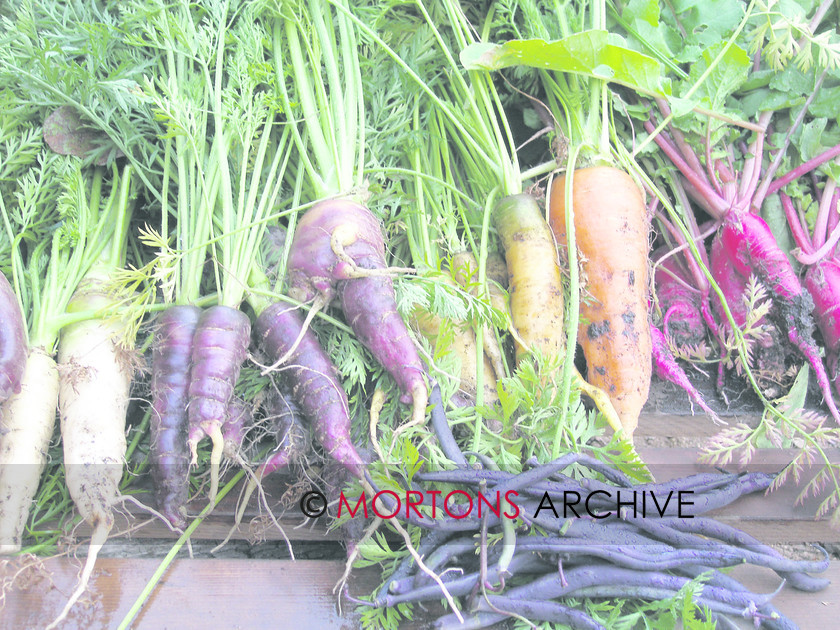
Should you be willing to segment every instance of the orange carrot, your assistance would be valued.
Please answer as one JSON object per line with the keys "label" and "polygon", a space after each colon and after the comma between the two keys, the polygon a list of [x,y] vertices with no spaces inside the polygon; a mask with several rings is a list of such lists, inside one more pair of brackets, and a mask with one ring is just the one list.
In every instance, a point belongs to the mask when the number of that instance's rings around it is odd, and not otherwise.
{"label": "orange carrot", "polygon": [[[626,437],[631,438],[638,423],[639,414],[648,397],[652,370],[651,356],[652,348],[649,328],[648,285],[649,228],[643,196],[638,186],[628,174],[614,167],[597,166],[573,171],[573,204],[577,246],[581,262],[584,291],[580,306],[581,322],[577,336],[587,362],[587,380],[608,393],[619,415]],[[550,191],[550,224],[561,247],[566,241],[566,176],[556,179]]]}

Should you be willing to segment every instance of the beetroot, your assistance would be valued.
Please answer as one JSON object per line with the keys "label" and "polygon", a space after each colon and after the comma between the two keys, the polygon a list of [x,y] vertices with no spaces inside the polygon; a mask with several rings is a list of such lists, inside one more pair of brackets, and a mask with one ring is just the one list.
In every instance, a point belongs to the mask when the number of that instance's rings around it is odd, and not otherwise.
{"label": "beetroot", "polygon": [[820,329],[827,352],[836,355],[840,349],[840,259],[827,259],[809,267],[804,277],[805,285],[813,299],[815,304],[816,321]]}
{"label": "beetroot", "polygon": [[753,272],[766,284],[776,298],[770,316],[780,331],[786,331],[789,341],[800,350],[813,369],[818,385],[823,393],[825,402],[833,416],[840,421],[840,417],[832,396],[828,375],[813,337],[814,321],[811,314],[814,309],[814,302],[809,292],[803,288],[788,259],[778,246],[767,223],[760,216],[750,213],[735,215],[729,213],[720,231],[720,238],[737,272],[745,276]]}
{"label": "beetroot", "polygon": [[[732,261],[731,254],[724,244],[722,236],[718,234],[713,241],[710,256],[710,270],[726,299],[727,304],[735,322],[742,329],[746,324],[748,313],[745,297],[747,293],[748,278],[742,275],[736,264]],[[762,317],[754,322],[754,326],[761,326],[764,332],[756,338],[753,353],[753,361],[757,371],[756,378],[763,388],[773,387],[785,372],[786,353],[783,347],[781,334],[777,325],[769,317]],[[730,326],[717,295],[713,295],[712,303],[724,331],[730,330]],[[723,390],[723,363],[721,363],[718,378],[718,389]]]}
{"label": "beetroot", "polygon": [[[720,236],[716,236],[712,243],[710,258],[710,270],[715,281],[719,286],[725,298],[730,311],[736,324],[741,328],[745,325],[747,318],[747,308],[743,298],[747,290],[747,278],[737,271],[731,260],[729,252],[725,247]],[[728,321],[725,316],[719,299],[715,295],[712,300],[713,305],[724,327],[728,329]]]}
{"label": "beetroot", "polygon": [[840,355],[840,262],[836,259],[827,259],[819,262],[809,267],[804,278],[805,285],[815,304],[815,312],[817,325],[821,332],[826,351],[826,360],[828,371],[828,375],[833,384],[836,392],[840,393],[840,369],[838,369],[838,355]]}
{"label": "beetroot", "polygon": [[[730,169],[720,161],[706,165],[708,172],[704,169],[698,156],[688,145],[678,130],[672,128],[673,139],[666,133],[656,133],[652,138],[683,175],[687,183],[686,192],[702,205],[720,225],[716,240],[718,248],[725,251],[726,257],[711,262],[729,285],[723,290],[730,309],[738,309],[741,292],[737,292],[737,285],[754,274],[769,290],[774,303],[769,317],[776,326],[805,357],[813,369],[825,402],[832,416],[840,423],[840,414],[835,404],[829,379],[813,337],[814,322],[811,313],[814,307],[813,299],[802,286],[787,257],[778,245],[767,223],[757,213],[767,193],[812,170],[825,161],[840,153],[840,145],[790,172],[784,177],[772,183],[778,163],[774,163],[762,174],[765,132],[760,130],[746,152],[738,181]],[[759,116],[759,125],[766,130],[773,113],[767,110]],[[665,117],[671,113],[665,101],[656,101]],[[650,120],[643,125],[651,133],[655,132],[654,122]],[[706,146],[706,154],[711,155],[711,146]],[[832,200],[827,196],[825,207],[829,206]]]}
{"label": "beetroot", "polygon": [[656,374],[661,378],[669,381],[681,387],[689,396],[691,400],[697,404],[716,422],[720,422],[718,416],[706,403],[703,397],[690,381],[684,370],[678,363],[668,347],[664,334],[655,326],[651,324],[651,331],[653,363]]}

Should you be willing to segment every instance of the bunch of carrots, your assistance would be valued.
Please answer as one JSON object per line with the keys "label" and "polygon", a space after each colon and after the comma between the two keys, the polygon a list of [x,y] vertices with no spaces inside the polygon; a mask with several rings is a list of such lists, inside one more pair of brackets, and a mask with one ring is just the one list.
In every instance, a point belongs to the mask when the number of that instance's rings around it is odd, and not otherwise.
{"label": "bunch of carrots", "polygon": [[[821,405],[840,423],[832,389],[840,393],[838,144],[779,173],[782,149],[767,157],[774,119],[764,111],[729,135],[709,124],[704,138],[685,118],[698,113],[723,125],[723,105],[668,100],[663,76],[631,78],[617,58],[659,70],[655,57],[605,35],[632,20],[604,1],[490,3],[488,12],[455,0],[421,0],[398,6],[330,0],[267,2],[214,1],[205,7],[155,0],[76,12],[28,5],[9,18],[9,44],[0,55],[0,147],[0,419],[0,552],[17,553],[34,538],[39,492],[57,425],[64,479],[78,515],[93,528],[86,568],[57,625],[85,591],[97,556],[113,529],[115,508],[129,500],[183,534],[206,472],[208,510],[217,502],[226,458],[249,475],[237,519],[267,474],[307,465],[310,430],[321,454],[345,473],[342,483],[366,489],[393,483],[409,459],[432,470],[480,464],[514,478],[532,459],[555,461],[564,452],[593,453],[608,466],[645,475],[632,441],[655,374],[678,385],[716,423],[721,406],[701,395],[686,371],[693,358],[718,362],[717,391],[725,397],[727,366],[745,375],[772,419],[795,423],[773,401],[803,362],[812,370]],[[140,457],[153,489],[147,506],[126,490],[126,464]],[[761,210],[772,197],[797,249],[789,257]],[[837,10],[824,2],[809,22],[812,33]],[[144,420],[134,423],[128,408],[132,397],[144,398]],[[786,129],[788,142],[799,132],[805,113]],[[99,62],[83,68],[76,59],[96,55]],[[581,63],[580,50],[596,50],[595,59]],[[532,130],[513,118],[525,110]],[[709,66],[729,61],[725,48]],[[498,533],[515,539],[510,522]]]}

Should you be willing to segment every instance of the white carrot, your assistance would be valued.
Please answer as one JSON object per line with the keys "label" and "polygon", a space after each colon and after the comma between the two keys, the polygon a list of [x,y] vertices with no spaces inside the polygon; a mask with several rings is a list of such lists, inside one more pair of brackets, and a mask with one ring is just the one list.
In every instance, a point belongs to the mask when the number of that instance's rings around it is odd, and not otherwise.
{"label": "white carrot", "polygon": [[[59,616],[48,628],[57,627],[86,589],[99,551],[107,538],[114,524],[113,506],[122,500],[119,486],[122,476],[126,449],[125,424],[133,371],[129,352],[120,342],[127,336],[127,321],[112,319],[91,319],[72,324],[63,329],[59,345],[59,403],[66,483],[70,494],[81,516],[93,529],[86,563],[78,585]],[[84,304],[84,308],[97,310],[108,306],[113,300],[100,288],[82,287],[71,305]]]}
{"label": "white carrot", "polygon": [[58,617],[47,628],[55,628],[64,620],[75,603],[85,593],[98,554],[109,535],[114,523],[114,506],[125,499],[118,488],[122,478],[126,448],[126,416],[133,373],[133,354],[136,319],[143,311],[132,308],[131,297],[123,294],[127,286],[117,287],[116,279],[124,263],[130,211],[130,167],[113,184],[119,191],[99,213],[100,218],[115,214],[108,240],[82,278],[67,306],[68,323],[62,327],[58,345],[59,407],[66,485],[79,514],[93,529],[85,565],[78,585]]}
{"label": "white carrot", "polygon": [[17,553],[21,546],[21,538],[29,512],[30,504],[36,493],[46,461],[46,453],[53,433],[58,395],[58,372],[54,359],[40,349],[33,349],[27,358],[21,385],[21,391],[5,402],[0,410],[0,431],[3,435],[0,445],[0,555]]}

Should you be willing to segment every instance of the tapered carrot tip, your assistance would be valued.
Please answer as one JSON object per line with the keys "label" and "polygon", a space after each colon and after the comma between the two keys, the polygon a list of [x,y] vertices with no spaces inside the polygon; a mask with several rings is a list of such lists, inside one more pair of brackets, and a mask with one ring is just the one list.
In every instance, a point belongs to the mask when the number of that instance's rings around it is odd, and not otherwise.
{"label": "tapered carrot tip", "polygon": [[220,426],[216,425],[211,428],[208,434],[212,442],[212,448],[210,460],[210,487],[208,493],[208,500],[211,506],[215,504],[216,496],[218,491],[219,483],[220,467],[225,443],[222,431]]}

